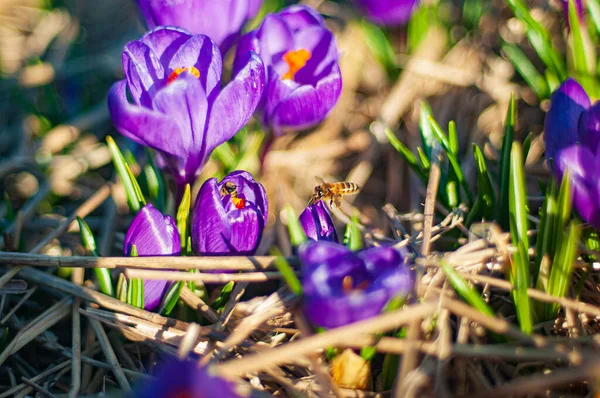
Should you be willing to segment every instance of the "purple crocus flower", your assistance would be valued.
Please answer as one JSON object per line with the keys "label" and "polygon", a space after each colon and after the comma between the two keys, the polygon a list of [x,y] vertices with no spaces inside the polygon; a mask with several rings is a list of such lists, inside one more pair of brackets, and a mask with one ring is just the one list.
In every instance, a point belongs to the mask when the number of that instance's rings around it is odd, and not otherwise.
{"label": "purple crocus flower", "polygon": [[134,397],[139,398],[210,398],[214,397],[233,398],[238,398],[247,397],[251,394],[248,387],[247,391],[242,385],[237,385],[225,379],[218,376],[215,371],[207,367],[199,367],[197,363],[189,360],[182,360],[171,358],[157,366],[156,378],[149,382],[142,383],[135,389]]}
{"label": "purple crocus flower", "polygon": [[[179,255],[181,249],[180,244],[180,237],[175,222],[172,217],[164,215],[151,204],[146,204],[136,215],[130,225],[125,237],[124,246],[124,252],[128,257],[131,253],[134,244],[139,256]],[[159,280],[148,280],[144,282],[144,306],[146,310],[152,311],[157,309],[164,295],[168,290],[170,286],[169,281]]]}
{"label": "purple crocus flower", "polygon": [[[231,82],[221,89],[222,58],[217,46],[206,35],[192,35],[183,29],[168,27],[159,27],[147,33],[140,39],[127,44],[123,53],[123,65],[126,78],[114,84],[108,95],[108,105],[114,125],[120,133],[140,144],[156,149],[163,156],[164,162],[171,170],[180,190],[187,183],[192,184],[214,148],[229,139],[247,123],[260,100],[265,80],[264,67],[259,57],[253,53],[246,51],[238,73]],[[129,90],[134,103],[129,102],[126,94]]]}
{"label": "purple crocus flower", "polygon": [[332,109],[340,97],[342,86],[342,78],[338,63],[338,52],[333,34],[327,29],[321,16],[313,9],[307,6],[297,5],[288,7],[277,13],[267,15],[259,28],[242,36],[238,44],[234,66],[234,70],[240,70],[243,66],[246,52],[251,51],[258,53],[263,60],[267,73],[268,80],[263,97],[263,122],[277,134],[309,128],[321,122]]}
{"label": "purple crocus flower", "polygon": [[369,19],[378,24],[383,25],[399,25],[408,22],[413,11],[416,8],[417,0],[355,0],[361,9]]}
{"label": "purple crocus flower", "polygon": [[411,290],[413,283],[412,272],[405,263],[408,259],[408,252],[402,252],[392,247],[377,247],[354,253],[344,245],[323,241],[309,241],[300,246],[299,257],[302,264],[302,281],[305,313],[311,322],[321,327],[334,328],[372,317],[380,313],[391,298],[406,296]]}
{"label": "purple crocus flower", "polygon": [[268,203],[265,190],[262,185],[254,180],[251,174],[245,171],[234,171],[217,183],[217,178],[210,178],[201,186],[193,211],[191,232],[194,249],[197,253],[204,255],[221,255],[230,254],[251,255],[256,251],[266,224],[268,215]]}
{"label": "purple crocus flower", "polygon": [[299,220],[306,234],[309,239],[317,241],[321,240],[337,242],[338,238],[329,210],[322,200],[317,202],[306,207],[306,208],[300,215]]}
{"label": "purple crocus flower", "polygon": [[220,48],[223,53],[227,52],[239,34],[246,21],[254,17],[259,12],[263,0],[180,0],[176,1],[170,0],[137,0],[139,6],[149,28],[153,28],[157,26],[175,26],[185,29],[194,34],[203,34],[209,36]]}
{"label": "purple crocus flower", "polygon": [[546,158],[550,162],[552,171],[560,182],[567,168],[573,189],[573,205],[584,220],[593,225],[596,229],[600,229],[600,101],[592,105],[588,96],[582,87],[574,79],[568,79],[551,95],[551,106],[546,116],[544,132],[546,151]]}

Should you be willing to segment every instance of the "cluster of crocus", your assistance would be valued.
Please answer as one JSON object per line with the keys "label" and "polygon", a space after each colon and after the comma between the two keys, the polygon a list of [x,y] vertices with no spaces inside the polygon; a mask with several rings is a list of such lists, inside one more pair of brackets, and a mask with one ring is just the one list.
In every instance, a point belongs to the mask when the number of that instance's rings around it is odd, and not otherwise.
{"label": "cluster of crocus", "polygon": [[342,81],[334,35],[326,28],[323,18],[312,8],[304,6],[291,6],[278,13],[267,15],[259,28],[241,37],[236,50],[233,80],[221,89],[222,60],[221,51],[227,51],[238,37],[243,24],[258,12],[262,0],[225,0],[221,1],[195,0],[137,0],[148,26],[155,28],[139,39],[126,44],[123,54],[124,80],[117,82],[111,89],[108,99],[110,113],[117,130],[137,143],[155,149],[160,154],[160,163],[171,171],[180,192],[185,185],[193,183],[214,149],[229,139],[246,124],[259,105],[265,126],[277,134],[309,128],[322,121],[335,105],[341,93]]}
{"label": "cluster of crocus", "polygon": [[[181,250],[180,237],[175,222],[172,217],[164,215],[151,204],[146,204],[136,215],[130,225],[125,237],[124,246],[124,255],[130,256],[134,245],[139,256],[179,255]],[[158,308],[164,295],[168,290],[170,286],[169,281],[159,280],[149,280],[144,282],[144,308],[152,312]]]}
{"label": "cluster of crocus", "polygon": [[334,328],[378,315],[391,299],[405,296],[411,291],[413,282],[412,272],[406,263],[409,257],[407,252],[402,252],[392,247],[378,247],[355,252],[340,244],[326,241],[308,241],[299,247],[299,258],[302,265],[302,282],[306,317],[315,325],[328,328]]}
{"label": "cluster of crocus", "polygon": [[257,14],[262,4],[262,0],[180,0],[176,1],[160,0],[136,0],[150,29],[159,26],[175,26],[183,28],[194,34],[203,34],[209,36],[220,48],[223,53],[227,52],[234,42],[245,22]]}
{"label": "cluster of crocus", "polygon": [[336,43],[332,33],[327,29],[321,16],[313,8],[298,5],[289,7],[277,13],[267,15],[259,28],[242,36],[238,44],[234,66],[235,71],[241,70],[246,61],[248,52],[255,52],[262,58],[268,79],[262,102],[263,123],[277,134],[309,128],[320,122],[333,108],[340,96],[342,87],[342,78],[338,63],[338,53]]}
{"label": "cluster of crocus", "polygon": [[[109,92],[108,103],[113,123],[119,132],[138,143],[156,149],[163,157],[164,162],[171,170],[178,185],[192,184],[214,148],[228,140],[248,122],[261,98],[265,77],[263,63],[255,53],[248,53],[235,78],[221,90],[222,59],[218,48],[210,38],[202,34],[193,35],[183,29],[170,27],[159,27],[147,33],[141,39],[127,43],[123,55],[123,65],[126,79],[116,83]],[[131,94],[133,104],[127,99],[127,88]]]}
{"label": "cluster of crocus", "polygon": [[147,383],[139,384],[134,393],[135,398],[210,398],[214,397],[233,398],[249,397],[250,393],[249,388],[245,388],[245,386],[237,385],[219,376],[209,367],[199,367],[197,363],[189,360],[170,359],[157,366],[156,378]]}
{"label": "cluster of crocus", "polygon": [[406,23],[410,18],[413,11],[417,5],[417,0],[355,0],[360,8],[370,20],[378,24],[385,25],[398,25]]}
{"label": "cluster of crocus", "polygon": [[[219,184],[215,178],[209,179],[202,185],[192,212],[191,237],[195,253],[202,255],[251,255],[256,251],[268,218],[268,203],[265,191],[262,185],[254,180],[247,171],[235,171],[226,176]],[[124,249],[125,255],[130,255],[135,244],[138,256],[180,255],[180,235],[172,217],[164,215],[151,204],[147,204],[137,214],[130,225],[125,238]],[[149,280],[144,282],[144,308],[152,312],[157,309],[171,285],[167,280]]]}
{"label": "cluster of crocus", "polygon": [[573,190],[573,205],[584,220],[596,228],[600,229],[600,166],[600,101],[592,105],[588,96],[583,88],[574,79],[568,79],[551,95],[551,106],[546,116],[544,131],[544,135],[546,150],[546,157],[554,174],[560,182],[567,169]]}

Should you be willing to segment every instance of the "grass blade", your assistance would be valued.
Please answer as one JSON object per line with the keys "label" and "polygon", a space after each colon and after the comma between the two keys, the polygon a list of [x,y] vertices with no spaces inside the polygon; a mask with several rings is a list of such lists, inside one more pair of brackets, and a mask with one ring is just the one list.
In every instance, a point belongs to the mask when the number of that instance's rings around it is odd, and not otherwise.
{"label": "grass blade", "polygon": [[453,172],[455,173],[456,179],[463,189],[468,201],[467,205],[470,207],[473,202],[473,197],[466,179],[463,173],[459,162],[456,156],[451,152],[449,140],[439,125],[431,115],[428,119],[436,138],[440,143],[445,151]]}
{"label": "grass blade", "polygon": [[422,181],[426,182],[427,180],[426,174],[422,170],[416,157],[394,134],[389,128],[385,128],[385,133],[390,143],[404,158],[408,164],[419,177]]}
{"label": "grass blade", "polygon": [[302,296],[302,285],[296,274],[294,270],[289,264],[286,259],[276,247],[271,250],[272,255],[277,257],[275,260],[275,264],[279,272],[281,273],[291,292],[300,297]]}
{"label": "grass blade", "polygon": [[[99,257],[99,253],[97,251],[95,239],[93,234],[87,223],[84,220],[77,216],[77,220],[80,230],[81,237],[85,250],[95,257]],[[105,268],[94,268],[95,274],[98,280],[100,291],[105,294],[114,297],[115,293],[114,292],[110,270]]]}
{"label": "grass blade", "polygon": [[305,232],[292,206],[288,205],[285,208],[285,215],[286,213],[288,231],[292,245],[295,248],[308,240]]}
{"label": "grass blade", "polygon": [[596,84],[594,76],[595,72],[595,48],[590,43],[587,27],[581,24],[574,0],[569,0],[568,9],[568,16],[570,28],[569,40],[570,44],[570,53],[572,62],[579,81],[587,92],[592,93],[596,92],[595,88]]}
{"label": "grass blade", "polygon": [[492,309],[483,299],[478,291],[471,287],[465,279],[461,277],[459,273],[444,259],[439,263],[446,276],[454,288],[463,299],[472,306],[482,313],[489,316],[493,317],[497,316]]}
{"label": "grass blade", "polygon": [[555,220],[558,216],[557,197],[557,189],[556,184],[552,178],[546,193],[545,199],[540,212],[540,222],[536,244],[536,255],[534,265],[534,284],[538,290],[546,291],[550,268],[551,260],[554,256],[553,246],[555,233],[554,228],[556,224]]}
{"label": "grass blade", "polygon": [[122,153],[111,136],[107,136],[106,139],[107,144],[110,151],[114,166],[122,181],[125,188],[128,206],[132,212],[136,213],[145,203],[144,199],[140,200],[141,190],[130,169]]}
{"label": "grass blade", "polygon": [[144,167],[144,176],[150,199],[155,204],[156,208],[162,212],[165,212],[166,200],[166,195],[167,197],[165,182],[161,172],[154,161],[151,151],[147,147],[145,152],[146,156],[146,164]]}
{"label": "grass blade", "polygon": [[363,19],[360,24],[363,35],[367,46],[375,58],[385,69],[391,79],[395,79],[398,74],[398,67],[396,61],[396,54],[384,30],[377,26],[368,22]]}
{"label": "grass blade", "polygon": [[189,233],[189,218],[191,203],[191,194],[190,185],[186,184],[183,196],[180,203],[177,211],[176,218],[177,228],[180,236],[180,240],[181,248],[184,255],[187,250],[187,244]]}
{"label": "grass blade", "polygon": [[512,241],[518,250],[513,255],[513,262],[509,274],[509,278],[515,289],[513,293],[517,315],[522,332],[530,334],[533,330],[533,319],[531,307],[531,303],[526,290],[530,287],[530,272],[528,250],[529,249],[527,215],[526,188],[525,184],[524,169],[520,143],[514,142],[512,146],[510,161],[509,212],[510,216],[510,229]]}
{"label": "grass blade", "polygon": [[359,228],[359,224],[358,215],[356,211],[352,215],[351,222],[347,226],[347,232],[345,235],[345,244],[353,251],[358,251],[363,248],[362,235]]}
{"label": "grass blade", "polygon": [[533,17],[522,0],[508,0],[507,2],[515,14],[515,16],[523,22],[526,26],[528,38],[532,46],[540,58],[549,69],[562,81],[567,78],[567,72],[564,64],[561,60],[561,58],[556,49],[553,47],[551,37],[547,30]]}
{"label": "grass blade", "polygon": [[509,43],[504,43],[501,48],[515,68],[536,94],[540,100],[549,98],[550,92],[546,78],[540,73],[529,59],[517,45]]}
{"label": "grass blade", "polygon": [[495,205],[495,195],[489,175],[485,158],[480,148],[475,144],[473,144],[474,156],[478,174],[477,197],[476,202],[467,220],[467,225],[470,225],[474,220],[478,220],[482,218],[486,220],[492,220],[494,215]]}
{"label": "grass blade", "polygon": [[178,281],[171,286],[168,291],[163,298],[160,305],[159,313],[165,316],[169,315],[177,303],[184,286],[184,282]]}
{"label": "grass blade", "polygon": [[448,129],[449,147],[450,151],[456,156],[458,155],[459,147],[458,135],[455,121],[451,120],[448,125]]}
{"label": "grass blade", "polygon": [[516,109],[514,97],[514,94],[511,94],[504,127],[504,134],[499,168],[500,172],[499,177],[499,189],[498,212],[496,216],[496,219],[504,230],[508,229],[509,225],[508,221],[509,217],[509,211],[508,207],[509,203],[509,189],[510,173],[511,169],[510,164],[511,152],[514,136],[514,128],[516,121]]}
{"label": "grass blade", "polygon": [[[568,289],[571,283],[571,278],[574,267],[574,263],[577,257],[579,240],[581,235],[581,230],[578,224],[573,220],[569,225],[568,232],[564,235],[557,253],[553,262],[548,285],[548,293],[556,297],[565,297]],[[555,318],[561,306],[556,303],[546,303],[545,320],[550,320]]]}
{"label": "grass blade", "polygon": [[590,18],[593,23],[596,30],[596,32],[600,34],[600,1],[598,0],[587,0],[586,2],[590,17]]}

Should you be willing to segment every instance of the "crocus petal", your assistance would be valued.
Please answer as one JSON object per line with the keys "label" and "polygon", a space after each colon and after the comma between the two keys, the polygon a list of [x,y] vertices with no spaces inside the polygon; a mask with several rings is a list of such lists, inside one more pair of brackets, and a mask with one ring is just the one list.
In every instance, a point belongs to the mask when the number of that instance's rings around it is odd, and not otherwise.
{"label": "crocus petal", "polygon": [[200,73],[200,79],[207,93],[211,93],[216,88],[220,85],[222,66],[222,60],[220,52],[217,46],[208,36],[202,35],[193,35],[178,49],[169,62],[169,72],[181,67],[196,67]]}
{"label": "crocus petal", "polygon": [[[177,144],[182,146],[178,153],[184,154],[197,148],[201,148],[203,144],[206,119],[209,105],[207,97],[203,87],[199,79],[187,72],[184,72],[173,82],[158,92],[154,99],[153,104],[154,108],[175,120],[179,126],[179,130],[187,132],[178,137],[173,136],[166,132],[161,132],[170,145]],[[176,142],[179,137],[180,141]]]}
{"label": "crocus petal", "polygon": [[180,0],[176,1],[154,0],[138,0],[142,13],[149,26],[169,25],[182,27],[195,34],[204,34],[210,37],[220,46],[223,52],[227,51],[239,33],[246,19],[251,18],[260,6],[260,2],[256,0]]}
{"label": "crocus petal", "polygon": [[316,87],[309,85],[303,85],[297,89],[288,97],[280,103],[275,108],[271,117],[271,123],[276,134],[280,134],[288,129],[299,130],[311,127],[323,120],[333,107],[341,95],[342,81],[339,66],[335,64],[329,76],[319,81]]}
{"label": "crocus petal", "polygon": [[231,398],[239,398],[246,397],[250,394],[244,394],[240,387],[229,381],[221,377],[212,369],[205,367],[199,367],[196,361],[186,360],[180,360],[176,358],[171,358],[159,364],[156,368],[156,377],[139,383],[134,390],[134,398],[164,398],[183,397],[206,398],[216,397]]}
{"label": "crocus petal", "polygon": [[598,102],[582,113],[579,122],[579,138],[580,144],[588,148],[593,151],[597,150],[600,144],[600,102]]}
{"label": "crocus petal", "polygon": [[363,250],[357,254],[365,263],[366,268],[373,274],[377,274],[391,268],[397,268],[398,266],[403,264],[404,260],[399,251],[398,251],[392,247],[376,247],[371,249]]}
{"label": "crocus petal", "polygon": [[258,13],[260,10],[262,6],[263,0],[247,0],[248,6],[248,13],[247,17],[250,19],[255,17]]}
{"label": "crocus petal", "polygon": [[328,30],[319,26],[314,26],[303,30],[295,36],[295,47],[309,50],[312,55],[305,66],[297,72],[295,79],[298,83],[316,85],[319,80],[324,77],[331,69],[331,65],[338,61],[338,55],[337,46],[333,34]]}
{"label": "crocus petal", "polygon": [[182,45],[190,38],[191,34],[190,32],[184,29],[172,26],[160,26],[151,30],[142,36],[141,41],[150,47],[163,66],[168,65],[171,59],[180,47]]}
{"label": "crocus petal", "polygon": [[159,307],[165,294],[167,293],[172,283],[171,281],[163,280],[144,280],[144,308],[149,311],[156,311]]}
{"label": "crocus petal", "polygon": [[353,292],[346,296],[339,296],[335,297],[321,296],[307,297],[305,303],[304,308],[308,319],[313,323],[319,326],[327,328],[334,328],[338,327],[372,317],[378,315],[390,298],[383,289],[364,292]]}
{"label": "crocus petal", "polygon": [[305,265],[310,267],[317,266],[335,259],[352,253],[350,249],[343,245],[337,243],[325,241],[308,241],[299,246],[298,253],[299,258],[304,267]]}
{"label": "crocus petal", "polygon": [[221,200],[216,178],[209,178],[201,187],[197,197],[193,213],[191,232],[193,238],[194,250],[199,253],[221,253],[228,252],[229,247],[226,242],[230,240],[231,234],[231,230],[228,223],[227,214]]}
{"label": "crocus petal", "polygon": [[[180,251],[180,237],[174,220],[169,216],[165,216],[150,204],[146,204],[138,213],[134,218],[131,223],[126,234],[124,244],[124,254],[130,255],[134,244],[139,256],[179,255]],[[172,283],[168,281],[153,280],[144,282],[144,308],[152,312],[158,308],[164,295]]]}
{"label": "crocus petal", "polygon": [[130,91],[136,104],[148,105],[152,94],[157,89],[156,82],[161,82],[164,77],[164,71],[157,57],[149,46],[140,41],[132,41],[126,45],[122,55],[122,62]]}
{"label": "crocus petal", "polygon": [[268,80],[264,96],[264,108],[263,123],[268,126],[272,125],[273,114],[278,105],[285,99],[291,96],[291,94],[301,85],[293,80],[288,79],[282,80],[279,74],[275,72],[273,66],[268,66]]}
{"label": "crocus petal", "polygon": [[225,243],[230,247],[223,253],[236,253],[242,255],[251,255],[257,250],[264,227],[264,220],[259,210],[253,205],[247,205],[242,209],[233,211],[228,213],[228,222],[231,227],[231,232],[229,240]]}
{"label": "crocus petal", "polygon": [[[569,0],[562,0],[563,11],[565,22],[567,28],[570,28],[569,16]],[[575,0],[575,4],[579,20],[584,22],[583,15],[583,7],[582,0]]]}
{"label": "crocus petal", "polygon": [[140,144],[159,150],[168,154],[181,157],[186,155],[185,148],[180,144],[186,140],[185,134],[188,131],[182,131],[176,122],[164,114],[144,107],[130,104],[127,98],[127,85],[125,79],[114,84],[108,94],[108,105],[113,123],[120,133]]}
{"label": "crocus petal", "polygon": [[248,54],[252,52],[260,54],[260,44],[259,40],[257,36],[257,30],[254,30],[245,34],[241,36],[238,42],[236,49],[236,55],[234,60],[233,69],[233,75],[237,75],[241,69],[245,67],[247,63]]}
{"label": "crocus petal", "polygon": [[293,48],[294,38],[289,28],[281,17],[277,15],[271,14],[266,16],[262,24],[257,33],[259,41],[259,53],[265,65],[271,65],[280,60],[283,54]]}
{"label": "crocus petal", "polygon": [[217,146],[228,140],[246,124],[255,110],[261,98],[265,80],[265,73],[263,63],[255,53],[249,53],[247,64],[221,92],[216,99],[212,107],[205,145],[202,157],[206,158]]}
{"label": "crocus petal", "polygon": [[383,25],[395,25],[402,24],[408,21],[417,2],[416,0],[357,0],[360,6],[368,17],[374,22]]}
{"label": "crocus petal", "polygon": [[330,213],[323,201],[318,201],[317,203],[307,206],[305,210],[300,214],[299,220],[308,238],[316,241],[321,240],[337,242],[338,238]]}
{"label": "crocus petal", "polygon": [[584,220],[596,226],[600,226],[599,220],[600,204],[600,198],[597,191],[599,165],[596,158],[591,150],[580,145],[574,145],[561,151],[557,155],[555,167],[560,179],[562,178],[566,169],[569,168],[569,176],[573,190],[573,205]]}
{"label": "crocus petal", "polygon": [[175,221],[169,216],[165,216],[151,204],[147,204],[138,212],[131,223],[124,240],[124,248],[125,254],[129,255],[132,247],[135,243],[138,256],[172,255],[180,253],[180,240]]}
{"label": "crocus petal", "polygon": [[293,31],[297,31],[313,25],[325,26],[323,18],[314,8],[304,5],[291,5],[277,14],[286,21],[285,22]]}
{"label": "crocus petal", "polygon": [[556,156],[557,152],[576,143],[579,136],[579,121],[580,117],[585,110],[590,107],[590,101],[584,89],[573,79],[568,79],[551,95],[551,106],[546,116],[544,127],[544,136],[546,151],[546,158],[550,160]]}

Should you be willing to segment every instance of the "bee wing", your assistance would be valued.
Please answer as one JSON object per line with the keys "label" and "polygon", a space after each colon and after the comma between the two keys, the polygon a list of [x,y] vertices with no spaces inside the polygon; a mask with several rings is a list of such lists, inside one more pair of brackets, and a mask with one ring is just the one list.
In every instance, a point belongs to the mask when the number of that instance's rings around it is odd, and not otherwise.
{"label": "bee wing", "polygon": [[315,176],[315,179],[322,184],[325,184],[325,182],[323,178],[319,176]]}

